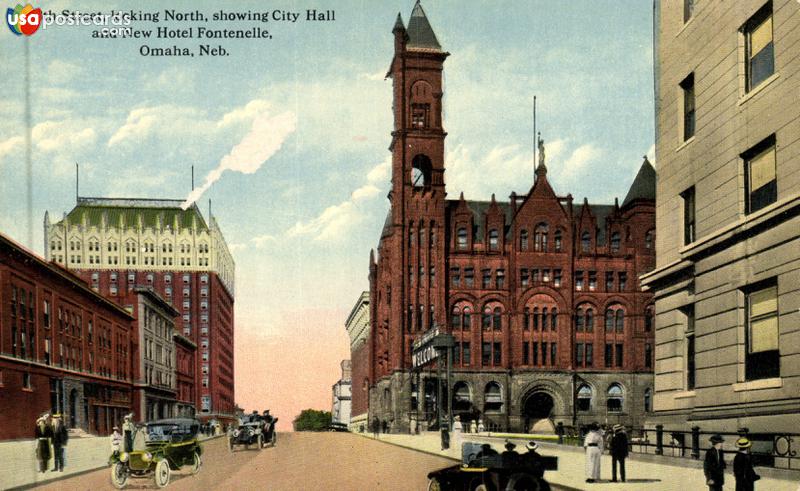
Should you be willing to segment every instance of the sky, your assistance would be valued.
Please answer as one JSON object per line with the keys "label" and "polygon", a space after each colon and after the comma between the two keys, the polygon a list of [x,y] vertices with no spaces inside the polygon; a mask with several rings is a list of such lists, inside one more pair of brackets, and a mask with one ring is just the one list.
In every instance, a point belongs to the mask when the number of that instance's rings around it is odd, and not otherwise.
{"label": "sky", "polygon": [[[399,11],[407,23],[414,0],[272,1],[267,6],[254,2],[149,2],[145,11],[160,11],[160,23],[134,22],[134,29],[203,27],[266,28],[273,38],[256,40],[138,39],[92,39],[93,27],[51,26],[29,37],[33,176],[33,249],[41,255],[44,212],[57,219],[75,205],[75,162],[80,164],[80,196],[190,199],[192,165],[197,188],[192,196],[207,216],[209,203],[236,260],[235,337],[236,402],[247,410],[270,407],[285,429],[302,408],[331,409],[331,386],[339,377],[339,362],[349,356],[349,340],[343,323],[362,290],[368,289],[368,252],[376,246],[388,206],[390,170],[391,80],[383,79],[393,55],[392,27]],[[429,0],[421,2],[443,49],[451,53],[445,64],[444,124],[446,131],[445,181],[451,198],[463,191],[467,199],[507,199],[511,192],[526,193],[532,184],[532,98],[537,96],[537,128],[545,142],[549,179],[556,192],[603,204],[623,199],[646,153],[654,163],[652,5],[650,1],[489,1]],[[2,26],[0,56],[6,69],[0,85],[5,98],[0,106],[0,232],[26,244],[28,240],[24,140],[24,41]],[[204,12],[300,12],[298,22],[184,23],[164,22],[164,9]],[[56,1],[33,5],[55,11],[143,10],[139,3]],[[141,56],[140,47],[188,47],[197,53],[199,44],[222,45],[228,56],[160,57]],[[305,22],[306,9],[335,9],[335,22]]]}

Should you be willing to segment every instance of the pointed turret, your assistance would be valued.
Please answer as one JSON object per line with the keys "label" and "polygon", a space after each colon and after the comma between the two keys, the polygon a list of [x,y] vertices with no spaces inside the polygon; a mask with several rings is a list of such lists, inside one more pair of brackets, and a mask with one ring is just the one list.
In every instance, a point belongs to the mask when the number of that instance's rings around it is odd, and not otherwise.
{"label": "pointed turret", "polygon": [[637,200],[655,200],[656,186],[656,171],[645,155],[644,160],[622,204],[623,208]]}
{"label": "pointed turret", "polygon": [[407,48],[411,48],[426,49],[430,50],[441,51],[441,47],[423,9],[419,0],[417,0],[411,15],[407,30],[408,38]]}
{"label": "pointed turret", "polygon": [[405,33],[405,28],[404,23],[402,19],[401,13],[398,12],[395,24],[394,25],[392,32],[394,33],[398,31]]}

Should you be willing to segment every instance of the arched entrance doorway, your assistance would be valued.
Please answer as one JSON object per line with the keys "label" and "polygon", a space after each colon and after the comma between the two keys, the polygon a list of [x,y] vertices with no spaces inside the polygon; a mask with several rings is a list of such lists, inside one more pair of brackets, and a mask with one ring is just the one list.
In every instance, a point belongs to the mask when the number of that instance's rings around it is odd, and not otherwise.
{"label": "arched entrance doorway", "polygon": [[69,428],[76,428],[77,406],[77,399],[78,397],[77,390],[73,388],[70,392],[69,403]]}
{"label": "arched entrance doorway", "polygon": [[537,391],[530,394],[525,400],[522,410],[522,414],[524,421],[524,428],[525,432],[553,432],[554,428],[551,419],[554,406],[554,401],[551,395],[542,391]]}

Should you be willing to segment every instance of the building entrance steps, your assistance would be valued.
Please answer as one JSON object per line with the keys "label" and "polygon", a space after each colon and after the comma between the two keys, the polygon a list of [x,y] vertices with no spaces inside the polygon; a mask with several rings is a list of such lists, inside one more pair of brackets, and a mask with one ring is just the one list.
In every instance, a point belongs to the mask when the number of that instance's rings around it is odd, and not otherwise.
{"label": "building entrance steps", "polygon": [[[565,487],[576,489],[618,490],[679,491],[707,489],[701,460],[683,459],[661,456],[632,454],[626,461],[627,483],[611,482],[611,457],[606,449],[601,461],[601,482],[589,484],[585,482],[583,448],[554,444],[551,435],[503,434],[462,434],[462,442],[471,441],[491,444],[494,449],[501,453],[506,439],[516,443],[518,452],[524,453],[525,443],[534,438],[540,445],[539,454],[558,457],[558,471],[549,471],[544,475],[548,482]],[[441,451],[439,433],[427,432],[419,435],[397,434],[379,434],[377,439],[383,442],[455,459],[460,459],[460,449],[452,448]],[[756,484],[756,490],[783,491],[800,491],[800,472],[757,467],[755,471],[763,477]],[[732,462],[734,454],[726,453],[727,469],[725,479],[725,489],[733,489],[735,485]],[[372,434],[363,433],[364,437],[373,438]]]}

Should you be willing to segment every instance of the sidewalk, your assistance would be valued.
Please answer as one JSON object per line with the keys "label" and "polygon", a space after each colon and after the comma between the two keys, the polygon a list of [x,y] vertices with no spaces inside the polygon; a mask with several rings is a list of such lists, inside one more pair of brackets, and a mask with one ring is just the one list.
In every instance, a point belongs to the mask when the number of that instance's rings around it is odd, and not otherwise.
{"label": "sidewalk", "polygon": [[[0,490],[22,487],[29,487],[47,482],[106,467],[111,450],[109,437],[85,436],[87,437],[70,437],[65,450],[65,468],[63,472],[52,472],[53,460],[49,460],[47,472],[43,473],[38,472],[38,462],[35,457],[35,440],[17,440],[0,442]],[[201,441],[206,441],[207,437],[201,437]]]}
{"label": "sidewalk", "polygon": [[[634,454],[626,460],[627,483],[611,483],[611,457],[607,453],[602,456],[601,473],[602,482],[591,484],[585,483],[584,464],[584,452],[582,448],[537,441],[541,447],[540,454],[558,456],[558,471],[548,471],[544,476],[550,483],[574,489],[637,491],[644,489],[648,491],[690,491],[707,489],[702,469],[702,462],[651,456],[640,457]],[[446,451],[440,450],[439,433],[428,432],[420,435],[380,434],[378,439],[384,442],[460,460],[460,450],[452,447]],[[766,476],[767,469],[756,468],[756,472],[762,474],[762,479],[756,483],[756,490],[761,491],[800,491],[800,474],[792,471],[777,472],[770,470],[769,475],[779,474],[787,479]],[[486,435],[464,434],[462,440],[490,443],[496,451],[502,452],[505,439]],[[735,479],[732,473],[732,455],[727,455],[728,467],[726,477],[725,489],[734,489]],[[517,450],[523,453],[525,443],[529,440],[522,438],[508,438],[517,444]],[[371,439],[373,434],[361,434]]]}

